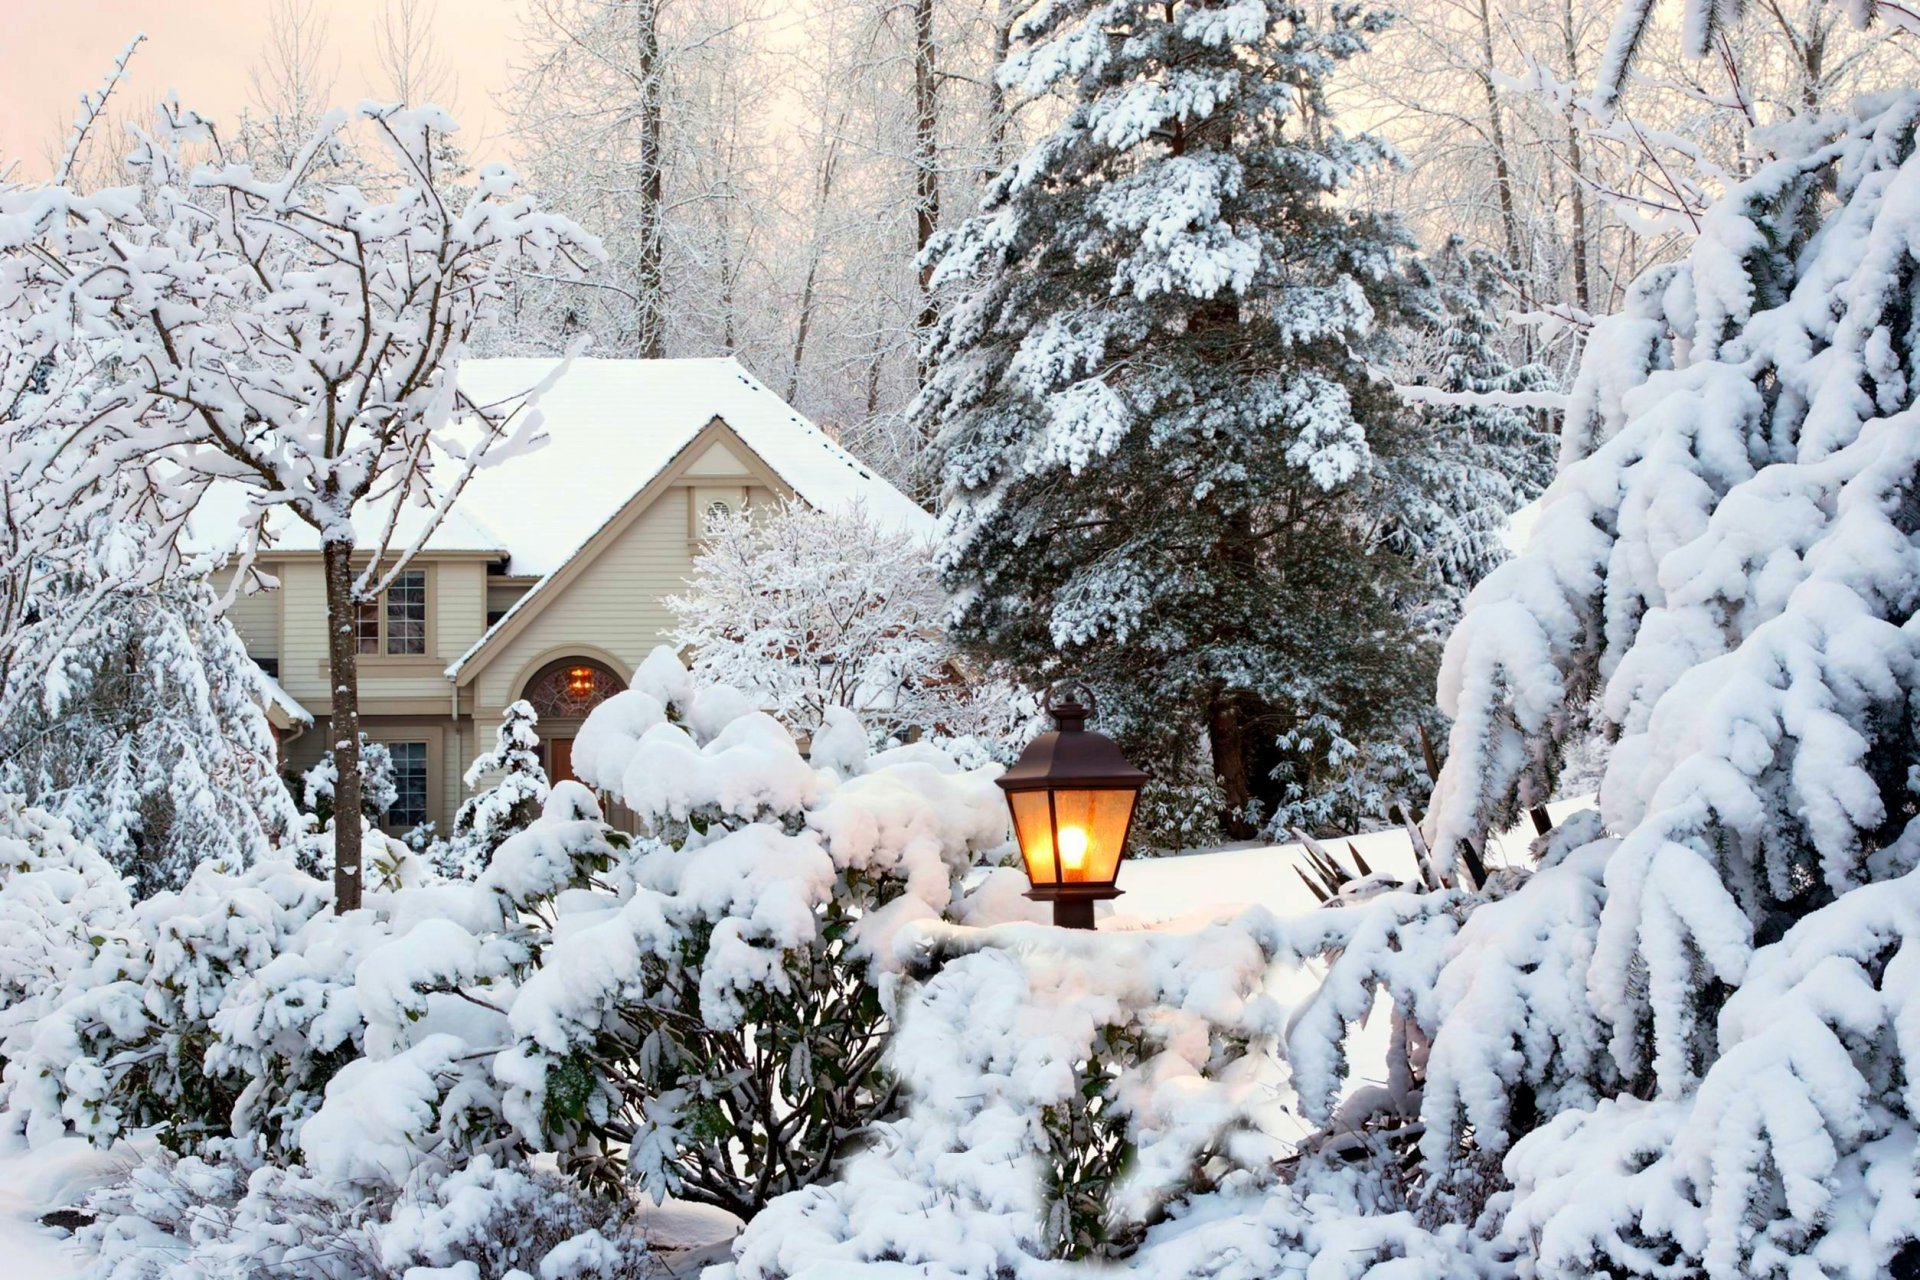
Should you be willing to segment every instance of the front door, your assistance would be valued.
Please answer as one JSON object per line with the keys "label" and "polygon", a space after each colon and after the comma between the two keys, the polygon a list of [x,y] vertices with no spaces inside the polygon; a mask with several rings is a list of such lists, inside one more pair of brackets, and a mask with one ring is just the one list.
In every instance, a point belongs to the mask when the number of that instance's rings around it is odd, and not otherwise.
{"label": "front door", "polygon": [[572,765],[572,754],[574,742],[573,738],[557,738],[546,741],[548,755],[547,770],[550,783],[555,784],[565,781],[577,780]]}

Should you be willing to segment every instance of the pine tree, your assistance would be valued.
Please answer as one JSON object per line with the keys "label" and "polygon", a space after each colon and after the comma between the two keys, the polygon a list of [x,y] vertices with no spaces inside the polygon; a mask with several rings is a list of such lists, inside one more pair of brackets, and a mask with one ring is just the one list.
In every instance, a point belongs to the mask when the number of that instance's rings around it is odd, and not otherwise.
{"label": "pine tree", "polygon": [[144,895],[180,886],[198,863],[215,861],[237,870],[259,860],[298,831],[298,815],[277,771],[277,747],[263,710],[269,689],[203,578],[182,572],[146,582],[141,532],[110,525],[87,533],[57,561],[59,569],[34,583],[30,618],[9,639],[0,696],[0,788],[70,823],[79,838],[97,847]]}
{"label": "pine tree", "polygon": [[437,854],[443,872],[472,879],[485,869],[493,853],[506,839],[531,825],[543,812],[551,787],[541,761],[536,713],[530,703],[519,699],[505,709],[493,749],[475,758],[463,778],[471,790],[491,776],[500,775],[493,785],[464,801],[456,815],[452,837]]}
{"label": "pine tree", "polygon": [[1381,536],[1397,457],[1422,446],[1420,431],[1374,368],[1389,348],[1389,325],[1413,317],[1418,289],[1401,268],[1407,238],[1395,220],[1339,199],[1357,174],[1383,157],[1373,139],[1343,135],[1329,117],[1324,85],[1386,20],[1378,10],[1340,8],[1324,20],[1286,2],[1148,4],[1127,0],[1064,0],[1039,6],[1019,23],[1002,82],[1071,99],[1065,119],[989,186],[980,215],[934,241],[937,284],[970,286],[932,339],[933,373],[914,411],[939,448],[945,498],[943,566],[961,601],[960,639],[1011,660],[1033,681],[1072,671],[1107,693],[1105,724],[1167,787],[1218,791],[1228,830],[1251,836],[1261,823],[1349,824],[1377,816],[1387,797],[1379,785],[1336,785],[1363,777],[1378,746],[1404,742],[1432,669],[1433,648],[1401,605],[1419,568]]}
{"label": "pine tree", "polygon": [[1386,514],[1386,543],[1417,562],[1423,587],[1413,604],[1430,627],[1442,634],[1457,621],[1468,591],[1508,556],[1509,516],[1542,494],[1553,475],[1559,440],[1539,406],[1552,383],[1551,371],[1535,363],[1515,365],[1501,348],[1500,296],[1509,275],[1504,262],[1454,235],[1426,266],[1433,288],[1432,313],[1415,330],[1407,344],[1416,380],[1423,447],[1382,462],[1394,474],[1393,501]]}
{"label": "pine tree", "polygon": [[1504,1228],[1542,1275],[1879,1276],[1908,1273],[1917,1261],[1911,1178],[1920,1120],[1913,1013],[1920,974],[1920,644],[1915,621],[1920,599],[1920,329],[1914,321],[1920,235],[1920,93],[1909,91],[1780,131],[1781,154],[1726,193],[1685,260],[1649,271],[1590,338],[1566,419],[1565,459],[1524,555],[1488,576],[1449,642],[1441,694],[1456,722],[1431,817],[1437,863],[1450,875],[1456,851],[1550,795],[1566,751],[1592,720],[1613,744],[1597,808],[1557,830],[1534,877],[1504,901],[1478,910],[1439,985],[1421,1146],[1451,1193],[1510,1189]]}

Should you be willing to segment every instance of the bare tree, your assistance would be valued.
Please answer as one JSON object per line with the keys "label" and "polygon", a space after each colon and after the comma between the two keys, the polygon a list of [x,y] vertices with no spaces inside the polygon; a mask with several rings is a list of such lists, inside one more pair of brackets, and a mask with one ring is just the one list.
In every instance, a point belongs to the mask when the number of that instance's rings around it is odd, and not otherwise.
{"label": "bare tree", "polygon": [[438,15],[437,0],[384,0],[374,32],[374,57],[386,94],[395,101],[410,105],[436,104],[452,111],[458,86],[457,79],[433,32]]}
{"label": "bare tree", "polygon": [[379,195],[332,183],[315,194],[313,170],[343,142],[344,113],[327,113],[282,176],[266,180],[235,158],[208,120],[170,104],[128,163],[144,184],[138,200],[53,185],[0,191],[0,219],[11,228],[0,248],[0,405],[0,457],[7,460],[9,539],[30,555],[83,512],[108,513],[150,532],[154,565],[164,565],[188,519],[209,495],[228,494],[237,509],[223,533],[216,508],[198,532],[233,549],[244,574],[285,518],[308,525],[320,544],[327,600],[331,751],[337,780],[334,844],[336,907],[345,912],[360,904],[359,727],[355,614],[385,588],[453,508],[473,471],[529,445],[537,417],[470,402],[457,390],[457,365],[471,331],[502,303],[515,263],[572,271],[598,250],[573,224],[529,206],[508,170],[490,168],[459,205],[449,205],[434,165],[437,111],[364,107],[363,116],[399,176]]}

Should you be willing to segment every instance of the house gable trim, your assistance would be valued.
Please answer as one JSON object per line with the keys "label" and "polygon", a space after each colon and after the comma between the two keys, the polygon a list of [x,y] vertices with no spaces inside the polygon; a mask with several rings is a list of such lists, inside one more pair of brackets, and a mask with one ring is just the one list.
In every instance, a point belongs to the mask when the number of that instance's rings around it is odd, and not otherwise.
{"label": "house gable trim", "polygon": [[447,675],[459,688],[471,684],[488,666],[495,655],[516,636],[613,544],[664,494],[685,478],[690,467],[716,442],[726,444],[746,468],[746,477],[790,501],[795,495],[794,489],[720,417],[715,415],[704,428],[684,444],[663,467],[558,568],[519,599],[509,610],[471,649],[448,668]]}

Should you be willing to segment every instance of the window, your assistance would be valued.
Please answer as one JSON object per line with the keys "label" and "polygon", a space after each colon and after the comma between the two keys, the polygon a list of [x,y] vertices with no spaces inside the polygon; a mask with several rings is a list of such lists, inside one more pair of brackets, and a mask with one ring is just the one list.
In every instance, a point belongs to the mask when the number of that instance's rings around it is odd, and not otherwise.
{"label": "window", "polygon": [[705,530],[710,533],[723,526],[732,517],[732,509],[726,501],[716,499],[707,504],[705,516]]}
{"label": "window", "polygon": [[397,829],[410,829],[428,821],[428,761],[427,744],[423,742],[392,742],[387,745],[391,756],[396,797],[387,814],[387,825]]}
{"label": "window", "polygon": [[420,656],[427,654],[427,576],[425,570],[415,569],[398,574],[379,601],[357,603],[355,617],[355,651],[361,655]]}
{"label": "window", "polygon": [[424,655],[426,651],[426,586],[424,569],[404,571],[394,579],[386,594],[386,637],[385,652],[391,655]]}
{"label": "window", "polygon": [[601,702],[624,689],[624,682],[603,666],[586,659],[573,659],[552,664],[530,682],[524,695],[542,721],[583,717]]}

